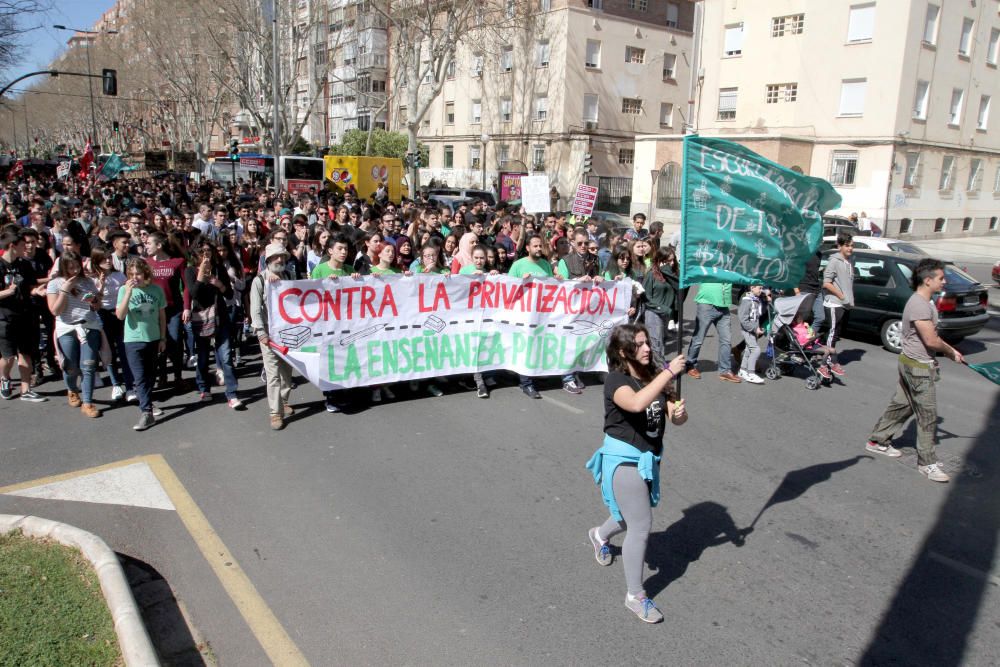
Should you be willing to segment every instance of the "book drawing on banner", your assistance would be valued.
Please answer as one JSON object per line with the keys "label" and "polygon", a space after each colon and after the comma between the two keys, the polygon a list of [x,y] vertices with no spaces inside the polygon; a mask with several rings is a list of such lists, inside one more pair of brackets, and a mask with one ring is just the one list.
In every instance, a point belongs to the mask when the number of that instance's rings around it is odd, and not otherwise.
{"label": "book drawing on banner", "polygon": [[822,214],[841,205],[841,197],[827,181],[800,174],[775,163],[734,142],[692,135],[684,138],[683,174],[682,178],[681,287],[703,282],[724,282],[742,284],[758,281],[777,288],[792,288],[798,285],[804,273],[806,262],[818,249],[822,236]]}

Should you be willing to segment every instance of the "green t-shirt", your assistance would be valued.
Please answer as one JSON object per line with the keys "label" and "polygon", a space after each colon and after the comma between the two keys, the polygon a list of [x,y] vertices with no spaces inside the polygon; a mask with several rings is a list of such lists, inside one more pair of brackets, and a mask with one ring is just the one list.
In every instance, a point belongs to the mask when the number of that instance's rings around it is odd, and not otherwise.
{"label": "green t-shirt", "polygon": [[732,304],[732,283],[712,283],[706,282],[699,284],[698,291],[694,302],[712,305],[721,308],[729,308]]}
{"label": "green t-shirt", "polygon": [[[480,271],[474,264],[467,264],[460,269],[459,274],[462,275],[473,275]],[[482,269],[482,273],[486,273],[486,271]]]}
{"label": "green t-shirt", "polygon": [[[145,287],[134,287],[129,295],[128,308],[124,322],[124,343],[151,342],[160,340],[159,315],[160,311],[166,307],[166,298],[162,288],[154,284],[150,284]],[[118,304],[122,303],[127,290],[123,287],[118,293]]]}
{"label": "green t-shirt", "polygon": [[387,269],[383,269],[377,265],[373,265],[371,268],[370,273],[374,275],[383,275],[398,274],[402,272],[396,267],[391,267]]}
{"label": "green t-shirt", "polygon": [[545,277],[552,277],[553,273],[551,265],[548,260],[544,259],[538,263],[529,257],[525,257],[515,261],[511,266],[508,275],[515,277],[524,277],[528,276]]}
{"label": "green t-shirt", "polygon": [[341,277],[351,275],[344,268],[336,269],[331,266],[328,261],[314,267],[310,275],[310,278],[315,279],[320,279],[333,276]]}

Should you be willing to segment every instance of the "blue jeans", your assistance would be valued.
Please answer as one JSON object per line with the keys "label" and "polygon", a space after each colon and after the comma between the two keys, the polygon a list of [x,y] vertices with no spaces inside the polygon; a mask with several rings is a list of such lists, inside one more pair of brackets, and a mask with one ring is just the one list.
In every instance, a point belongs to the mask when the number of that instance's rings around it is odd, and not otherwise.
{"label": "blue jeans", "polygon": [[210,386],[207,378],[209,377],[208,368],[209,352],[214,349],[216,367],[223,371],[226,399],[237,398],[238,382],[232,364],[230,354],[230,330],[228,318],[220,317],[217,322],[214,336],[200,336],[201,324],[192,323],[192,329],[195,336],[195,347],[197,355],[196,376],[196,383],[200,392],[209,392]]}
{"label": "blue jeans", "polygon": [[665,316],[657,312],[652,311],[647,308],[644,314],[644,323],[649,334],[649,343],[651,350],[652,359],[657,368],[664,368],[666,363],[666,352],[664,342]]}
{"label": "blue jeans", "polygon": [[710,327],[714,325],[719,336],[718,369],[720,373],[731,372],[731,333],[730,312],[728,307],[719,307],[708,304],[698,303],[696,313],[696,324],[694,333],[688,349],[687,358],[688,368],[693,368],[697,366],[700,350]]}
{"label": "blue jeans", "polygon": [[820,328],[825,321],[826,317],[823,302],[823,296],[822,291],[816,295],[812,308],[813,321],[812,322],[812,328],[815,335],[819,337]]}
{"label": "blue jeans", "polygon": [[[100,329],[86,329],[85,341],[82,345],[76,332],[67,333],[58,337],[58,344],[63,357],[63,371],[65,384],[68,391],[81,394],[82,402],[86,404],[92,403],[94,379],[102,342]],[[80,386],[80,378],[82,374],[82,390]]]}
{"label": "blue jeans", "polygon": [[166,313],[167,325],[166,329],[167,339],[166,357],[162,362],[161,376],[166,376],[166,365],[169,360],[173,368],[175,380],[180,380],[182,371],[184,367],[184,343],[182,337],[182,324],[181,311],[168,309]]}
{"label": "blue jeans", "polygon": [[143,412],[150,412],[152,408],[152,388],[155,381],[158,358],[158,352],[159,340],[149,342],[128,342],[124,344],[128,364],[134,379],[135,389],[139,402],[139,409]]}

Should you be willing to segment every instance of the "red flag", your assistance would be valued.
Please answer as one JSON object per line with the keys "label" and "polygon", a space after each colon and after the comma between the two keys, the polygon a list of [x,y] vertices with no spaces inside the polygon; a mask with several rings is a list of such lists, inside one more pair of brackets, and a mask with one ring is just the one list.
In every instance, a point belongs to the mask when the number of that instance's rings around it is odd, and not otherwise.
{"label": "red flag", "polygon": [[13,167],[11,169],[8,176],[8,180],[13,180],[24,175],[24,166],[22,160],[17,160]]}
{"label": "red flag", "polygon": [[89,170],[94,158],[92,147],[90,141],[88,141],[83,155],[80,159],[80,170],[79,175],[81,179],[86,179],[89,174]]}

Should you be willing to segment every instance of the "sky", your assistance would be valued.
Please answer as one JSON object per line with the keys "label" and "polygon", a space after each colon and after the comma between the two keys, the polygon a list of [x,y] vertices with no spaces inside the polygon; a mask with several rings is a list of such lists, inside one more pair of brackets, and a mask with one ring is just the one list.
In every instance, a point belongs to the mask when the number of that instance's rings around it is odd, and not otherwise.
{"label": "sky", "polygon": [[[53,7],[43,14],[30,15],[22,19],[22,27],[38,27],[23,35],[21,40],[24,50],[24,56],[20,64],[0,74],[0,79],[5,83],[29,72],[46,68],[65,46],[67,41],[74,33],[51,28],[52,24],[60,24],[68,27],[90,29],[104,12],[114,5],[114,0],[48,0]],[[31,84],[30,79],[17,85],[18,89]],[[100,63],[94,63],[95,70],[100,71]]]}

